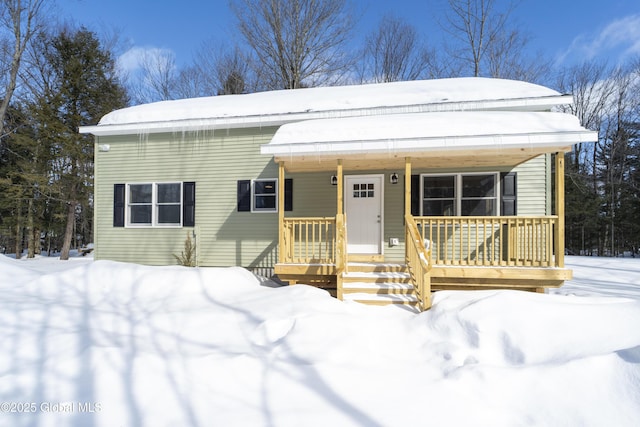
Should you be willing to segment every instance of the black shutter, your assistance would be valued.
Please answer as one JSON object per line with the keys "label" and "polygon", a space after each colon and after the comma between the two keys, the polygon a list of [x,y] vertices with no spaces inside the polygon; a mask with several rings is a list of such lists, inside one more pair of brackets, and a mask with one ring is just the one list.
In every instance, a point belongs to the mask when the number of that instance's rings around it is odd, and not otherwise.
{"label": "black shutter", "polygon": [[195,226],[195,182],[183,182],[183,227],[191,227]]}
{"label": "black shutter", "polygon": [[289,178],[285,179],[284,188],[284,197],[285,197],[284,201],[285,211],[292,211],[293,209],[293,180]]}
{"label": "black shutter", "polygon": [[411,214],[414,216],[420,216],[420,175],[411,175]]}
{"label": "black shutter", "polygon": [[125,223],[125,184],[114,184],[114,195],[113,218],[113,227],[124,227]]}
{"label": "black shutter", "polygon": [[515,216],[517,213],[517,172],[501,173],[501,216]]}
{"label": "black shutter", "polygon": [[247,211],[251,210],[251,180],[238,180],[237,183],[237,210],[240,212]]}

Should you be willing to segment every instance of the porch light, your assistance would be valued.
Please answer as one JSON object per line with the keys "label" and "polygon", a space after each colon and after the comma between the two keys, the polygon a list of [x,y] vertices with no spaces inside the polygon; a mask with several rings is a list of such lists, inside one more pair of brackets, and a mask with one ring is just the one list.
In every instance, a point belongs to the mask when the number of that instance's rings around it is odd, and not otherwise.
{"label": "porch light", "polygon": [[336,175],[332,175],[330,178],[330,181],[331,185],[337,185],[338,181],[338,179]]}
{"label": "porch light", "polygon": [[390,183],[393,184],[398,184],[399,180],[398,174],[396,173],[392,173],[390,176]]}

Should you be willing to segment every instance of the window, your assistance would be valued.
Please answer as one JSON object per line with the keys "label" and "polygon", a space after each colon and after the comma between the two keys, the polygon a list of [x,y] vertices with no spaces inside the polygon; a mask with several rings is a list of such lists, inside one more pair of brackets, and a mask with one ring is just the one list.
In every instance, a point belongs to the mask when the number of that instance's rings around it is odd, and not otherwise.
{"label": "window", "polygon": [[486,173],[484,174],[423,175],[422,179],[422,215],[427,216],[493,216],[498,215],[498,173]]}
{"label": "window", "polygon": [[252,184],[252,211],[257,212],[277,212],[277,180],[254,180]]}
{"label": "window", "polygon": [[451,216],[456,215],[455,181],[455,176],[425,176],[423,179],[423,215],[428,216]]}
{"label": "window", "polygon": [[152,225],[152,197],[152,184],[137,184],[135,185],[129,185],[128,197],[129,203],[129,223],[137,225]]}
{"label": "window", "polygon": [[353,184],[353,198],[372,198],[375,196],[374,183],[363,183],[361,184]]}
{"label": "window", "polygon": [[460,211],[462,216],[492,216],[497,215],[496,178],[495,174],[489,175],[466,175],[461,176],[462,184],[461,207]]}
{"label": "window", "polygon": [[156,184],[157,192],[157,220],[158,224],[164,224],[179,225],[181,222],[181,183],[171,183],[169,184]]}
{"label": "window", "polygon": [[[237,212],[277,212],[278,208],[278,179],[257,179],[255,180],[241,180],[237,181]],[[290,177],[284,180],[284,211],[293,211],[293,181]]]}
{"label": "window", "polygon": [[176,183],[147,183],[125,184],[114,184],[113,227],[119,227],[151,227],[155,226],[184,227],[195,227],[195,182],[178,182]]}
{"label": "window", "polygon": [[182,183],[152,183],[147,184],[128,184],[127,210],[128,212],[127,224],[131,226],[182,226]]}

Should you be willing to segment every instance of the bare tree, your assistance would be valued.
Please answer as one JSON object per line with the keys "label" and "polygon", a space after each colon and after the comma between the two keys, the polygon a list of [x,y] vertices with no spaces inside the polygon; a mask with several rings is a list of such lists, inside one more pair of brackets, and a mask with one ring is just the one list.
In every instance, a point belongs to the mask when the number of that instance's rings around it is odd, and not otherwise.
{"label": "bare tree", "polygon": [[177,99],[199,97],[209,95],[204,89],[205,83],[204,84],[205,77],[196,66],[187,66],[180,69],[177,73],[176,79],[174,83],[174,88],[173,93]]}
{"label": "bare tree", "polygon": [[9,40],[3,40],[3,52],[8,55],[1,58],[3,75],[5,78],[2,99],[0,106],[0,136],[4,135],[4,119],[12,97],[16,89],[22,58],[25,51],[30,42],[42,27],[41,15],[47,3],[47,0],[3,0],[0,4],[0,23],[2,32],[7,34]]}
{"label": "bare tree", "polygon": [[[605,63],[588,62],[566,69],[559,74],[557,86],[561,92],[573,94],[574,103],[560,108],[577,116],[582,126],[595,131],[599,131],[604,117],[607,113],[609,101],[615,90],[614,81],[611,77],[611,71]],[[594,150],[586,150],[587,145],[592,148],[593,144],[575,144],[572,159],[577,171],[589,163],[595,168],[595,159],[587,160],[584,156],[594,157]]]}
{"label": "bare tree", "polygon": [[446,22],[443,29],[449,33],[454,41],[453,45],[447,46],[452,56],[470,69],[472,76],[490,75],[496,77],[505,75],[503,64],[507,65],[511,62],[517,61],[522,53],[522,48],[527,41],[517,29],[509,29],[507,23],[514,6],[514,2],[509,2],[505,10],[497,10],[497,0],[447,0],[449,9],[445,16]]}
{"label": "bare tree", "polygon": [[541,81],[548,75],[551,69],[551,61],[540,52],[531,58],[524,53],[529,42],[529,38],[517,29],[505,29],[503,32],[499,33],[488,47],[486,55],[486,65],[488,75],[495,78],[505,78],[533,82]]}
{"label": "bare tree", "polygon": [[256,76],[253,65],[253,59],[238,46],[231,46],[226,43],[222,43],[211,40],[204,43],[196,55],[194,62],[203,83],[203,90],[209,95],[240,94],[258,90]]}
{"label": "bare tree", "polygon": [[366,81],[371,79],[377,82],[383,82],[415,80],[424,76],[429,66],[429,58],[431,54],[420,40],[418,33],[414,26],[391,14],[387,14],[381,20],[376,30],[366,37],[361,67],[361,80]]}
{"label": "bare tree", "polygon": [[135,103],[144,103],[174,99],[176,98],[176,83],[178,79],[178,73],[175,61],[175,56],[173,52],[159,49],[155,49],[150,51],[144,51],[139,59],[140,70],[137,74],[133,76],[136,81],[132,83],[132,90]]}
{"label": "bare tree", "polygon": [[271,89],[293,89],[305,86],[315,86],[334,82],[345,74],[351,64],[345,53],[353,25],[353,13],[346,0],[234,0],[230,5],[238,21],[238,27],[246,42],[256,56],[259,65],[267,72],[263,75],[268,77],[267,86]]}

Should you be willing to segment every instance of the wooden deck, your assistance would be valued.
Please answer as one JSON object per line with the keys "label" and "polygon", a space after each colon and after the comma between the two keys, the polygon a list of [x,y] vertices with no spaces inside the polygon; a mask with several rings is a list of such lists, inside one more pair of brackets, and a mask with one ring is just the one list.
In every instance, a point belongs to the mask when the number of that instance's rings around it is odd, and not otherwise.
{"label": "wooden deck", "polygon": [[[563,282],[572,278],[572,270],[563,268],[551,268],[525,267],[516,269],[509,267],[460,267],[435,265],[430,269],[431,287],[432,291],[445,290],[514,289],[532,291],[539,291],[544,288],[556,288],[562,286]],[[313,265],[309,266],[290,264],[276,264],[275,273],[280,279],[294,283],[311,283],[320,282],[335,286],[337,282],[337,277],[335,265]],[[386,263],[391,269],[406,271],[406,264],[400,263]]]}
{"label": "wooden deck", "polygon": [[[382,303],[407,304],[423,310],[431,306],[431,291],[446,290],[513,289],[538,292],[560,286],[572,277],[572,271],[563,267],[563,257],[554,256],[557,249],[553,236],[557,233],[557,217],[406,217],[406,232],[404,241],[406,252],[405,260],[373,259],[363,262],[362,258],[346,255],[344,217],[340,215],[335,218],[288,218],[284,220],[281,255],[284,261],[275,265],[275,273],[283,280],[292,283],[303,283],[327,289],[340,299],[353,299],[353,295],[370,304]],[[398,273],[412,285],[411,292],[406,291],[388,272]]]}

